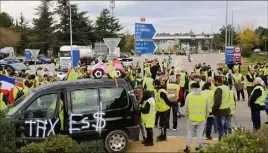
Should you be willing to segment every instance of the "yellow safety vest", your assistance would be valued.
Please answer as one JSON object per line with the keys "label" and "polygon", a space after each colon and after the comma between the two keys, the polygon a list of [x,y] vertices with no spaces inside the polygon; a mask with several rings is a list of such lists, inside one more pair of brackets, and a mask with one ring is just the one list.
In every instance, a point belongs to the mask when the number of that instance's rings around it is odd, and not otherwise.
{"label": "yellow safety vest", "polygon": [[147,90],[152,91],[154,91],[153,81],[155,81],[153,79],[149,77],[145,77],[143,83],[142,82],[143,88],[146,84]]}
{"label": "yellow safety vest", "polygon": [[197,68],[194,69],[195,73],[195,74],[200,75],[200,72],[201,68],[197,69]]}
{"label": "yellow safety vest", "polygon": [[144,102],[143,107],[148,103],[150,104],[150,110],[148,114],[145,114],[141,113],[141,118],[143,122],[144,123],[146,128],[153,128],[155,123],[155,113],[156,115],[155,107],[152,103],[147,100],[147,101]]}
{"label": "yellow safety vest", "polygon": [[239,65],[234,65],[233,70],[236,71],[234,70],[239,70]]}
{"label": "yellow safety vest", "polygon": [[203,95],[204,93],[207,97],[208,102],[209,100],[210,108],[210,112],[209,110],[210,114],[212,112],[212,108],[214,104],[214,91],[206,89],[206,90],[203,91]]}
{"label": "yellow safety vest", "polygon": [[168,67],[168,62],[166,61],[163,62],[163,67],[166,68]]}
{"label": "yellow safety vest", "polygon": [[0,93],[0,111],[3,110],[5,110],[7,107],[4,101],[3,100],[3,93]]}
{"label": "yellow safety vest", "polygon": [[14,86],[13,89],[13,99],[16,99],[17,98],[17,94],[19,91],[19,90],[23,92],[25,94],[30,90],[27,90],[26,86],[25,88],[17,87],[19,86]]}
{"label": "yellow safety vest", "polygon": [[[253,86],[253,82],[249,82],[246,77],[246,86]],[[256,74],[255,74],[252,76],[249,72],[248,74],[250,78],[256,78]]]}
{"label": "yellow safety vest", "polygon": [[118,78],[118,75],[115,69],[112,65],[108,65],[107,68],[109,74],[112,79]]}
{"label": "yellow safety vest", "polygon": [[216,87],[213,83],[211,86],[211,91],[215,92],[217,88]]}
{"label": "yellow safety vest", "polygon": [[224,85],[219,86],[216,88],[220,88],[222,91],[222,100],[220,108],[219,107],[220,110],[229,108],[230,107],[229,102],[230,96],[229,92],[230,94],[228,86]]}
{"label": "yellow safety vest", "polygon": [[265,67],[264,70],[264,75],[268,75],[268,68]]}
{"label": "yellow safety vest", "polygon": [[264,104],[266,93],[265,95],[265,91],[263,87],[261,86],[256,86],[251,93],[251,96],[256,89],[260,89],[262,93],[262,95],[258,98],[256,99],[255,104],[257,104],[261,106],[262,106],[266,105]]}
{"label": "yellow safety vest", "polygon": [[70,69],[72,70],[69,72],[67,80],[77,80],[78,76],[78,75],[75,71],[74,69]]}
{"label": "yellow safety vest", "polygon": [[239,73],[235,73],[233,76],[235,83],[240,82],[238,81],[242,81],[242,79],[243,75]]}
{"label": "yellow safety vest", "polygon": [[196,83],[196,81],[190,80],[188,90],[189,88],[189,92],[191,92],[192,91],[191,86],[193,83]]}
{"label": "yellow safety vest", "polygon": [[[228,80],[229,76],[230,75],[226,74],[226,80]],[[232,85],[234,83],[233,76],[232,78]]]}
{"label": "yellow safety vest", "polygon": [[164,112],[170,109],[170,107],[165,103],[164,98],[163,100],[160,96],[161,92],[166,93],[167,95],[167,91],[164,89],[158,89],[160,90],[156,91],[155,97],[156,103],[156,110],[159,112]]}
{"label": "yellow safety vest", "polygon": [[180,84],[179,82],[180,87],[184,87],[185,85],[186,80],[185,79],[186,74],[183,72],[179,73],[180,75]]}
{"label": "yellow safety vest", "polygon": [[235,107],[234,93],[231,89],[230,92],[230,96],[229,103],[231,111],[231,113],[229,114],[234,115],[235,114],[235,110],[236,106]]}
{"label": "yellow safety vest", "polygon": [[206,119],[206,109],[207,97],[204,93],[197,95],[190,93],[189,92],[188,99],[188,116],[189,120],[196,122],[204,122]]}
{"label": "yellow safety vest", "polygon": [[[143,81],[141,78],[140,78],[136,78],[135,87],[136,87],[144,82]],[[151,90],[154,91],[154,90],[155,89]],[[148,88],[148,87],[147,86],[147,88]]]}
{"label": "yellow safety vest", "polygon": [[180,86],[178,84],[172,83],[168,83],[167,86],[167,93],[168,99],[172,102],[177,102],[177,101],[179,97]]}
{"label": "yellow safety vest", "polygon": [[[64,113],[63,102],[64,101],[60,100],[59,111],[59,117],[61,124],[61,130],[64,130]],[[50,109],[51,109],[55,110],[56,106],[56,101],[55,101],[51,104]]]}

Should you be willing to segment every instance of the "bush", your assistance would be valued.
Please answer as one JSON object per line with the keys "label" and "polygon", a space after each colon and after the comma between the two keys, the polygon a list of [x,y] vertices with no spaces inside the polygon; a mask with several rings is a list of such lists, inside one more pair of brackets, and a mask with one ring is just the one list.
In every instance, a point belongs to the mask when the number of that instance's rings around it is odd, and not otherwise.
{"label": "bush", "polygon": [[84,142],[78,145],[75,152],[78,153],[101,153],[105,152],[104,145],[103,146],[103,141],[99,140],[98,141],[94,141]]}
{"label": "bush", "polygon": [[77,142],[73,140],[72,139],[71,137],[64,135],[58,135],[56,136],[50,137],[43,142],[45,147],[45,152],[48,153],[69,153],[73,152],[73,149],[77,146]]}
{"label": "bush", "polygon": [[33,143],[29,144],[21,148],[20,147],[19,153],[45,153],[45,147],[43,143]]}
{"label": "bush", "polygon": [[204,148],[199,151],[199,152],[204,153],[202,152],[217,153],[223,153],[230,152],[237,153],[260,152],[268,152],[268,127],[263,127],[262,129],[257,132],[236,132],[229,136],[224,138],[219,142],[218,143],[207,148]]}
{"label": "bush", "polygon": [[251,57],[252,53],[251,49],[249,48],[244,48],[242,51],[241,56],[244,57]]}
{"label": "bush", "polygon": [[2,117],[4,116],[2,114],[0,118],[0,153],[5,152],[15,152],[16,148],[16,135],[15,130],[16,130],[14,122],[6,119]]}

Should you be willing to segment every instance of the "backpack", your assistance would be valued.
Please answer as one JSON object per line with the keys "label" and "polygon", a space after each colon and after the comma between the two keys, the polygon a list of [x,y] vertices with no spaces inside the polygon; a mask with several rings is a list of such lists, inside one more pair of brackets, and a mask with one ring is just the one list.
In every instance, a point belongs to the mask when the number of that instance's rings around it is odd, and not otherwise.
{"label": "backpack", "polygon": [[17,95],[15,100],[16,100],[23,96],[24,94],[23,89],[24,91],[24,88],[21,90],[20,91],[18,87],[16,87],[18,90]]}
{"label": "backpack", "polygon": [[178,96],[177,89],[169,88],[167,88],[167,93],[168,99],[172,102],[177,102],[178,98]]}

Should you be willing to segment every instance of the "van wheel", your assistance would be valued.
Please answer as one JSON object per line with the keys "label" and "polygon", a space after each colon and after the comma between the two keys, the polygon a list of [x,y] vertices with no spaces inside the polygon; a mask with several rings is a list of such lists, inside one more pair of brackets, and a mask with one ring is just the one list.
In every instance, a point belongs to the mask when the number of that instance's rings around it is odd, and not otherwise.
{"label": "van wheel", "polygon": [[125,132],[121,130],[117,130],[110,132],[106,137],[104,142],[105,146],[105,148],[109,153],[116,152],[127,152],[129,145],[129,138],[126,132]]}
{"label": "van wheel", "polygon": [[103,75],[104,74],[102,69],[95,69],[93,72],[93,74],[94,78],[99,79],[101,79]]}

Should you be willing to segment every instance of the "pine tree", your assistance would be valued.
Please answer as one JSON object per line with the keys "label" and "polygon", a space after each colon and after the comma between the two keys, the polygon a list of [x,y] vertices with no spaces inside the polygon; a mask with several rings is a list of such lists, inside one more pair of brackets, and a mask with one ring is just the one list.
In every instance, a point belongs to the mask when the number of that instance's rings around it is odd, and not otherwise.
{"label": "pine tree", "polygon": [[54,37],[53,30],[54,32],[54,27],[52,27],[53,23],[53,16],[52,18],[53,13],[49,11],[50,4],[49,0],[42,0],[40,6],[38,6],[36,15],[40,16],[39,17],[33,20],[34,27],[33,30],[36,35],[36,37],[34,40],[33,46],[35,46],[35,48],[40,48],[40,52],[46,54],[49,47],[50,46],[53,44]]}
{"label": "pine tree", "polygon": [[28,21],[26,21],[26,19],[21,12],[20,17],[18,31],[20,34],[20,40],[17,47],[17,53],[19,54],[23,54],[24,50],[25,48],[26,50],[28,43],[29,45],[29,32]]}
{"label": "pine tree", "polygon": [[119,23],[119,20],[115,17],[110,15],[110,13],[108,9],[103,9],[99,16],[97,18],[95,25],[95,31],[98,37],[97,39],[102,42],[103,38],[118,37],[119,33],[123,28]]}

